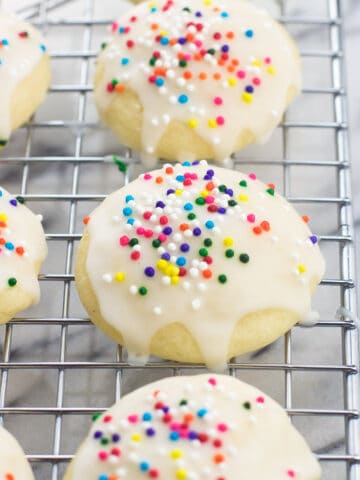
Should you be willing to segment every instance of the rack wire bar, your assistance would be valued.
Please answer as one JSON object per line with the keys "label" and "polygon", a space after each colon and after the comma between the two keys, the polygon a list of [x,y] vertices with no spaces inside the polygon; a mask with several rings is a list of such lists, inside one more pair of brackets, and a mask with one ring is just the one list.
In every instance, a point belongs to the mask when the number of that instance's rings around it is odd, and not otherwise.
{"label": "rack wire bar", "polygon": [[[91,80],[99,33],[103,36],[110,19],[99,17],[96,0],[37,0],[18,12],[24,18],[31,19],[50,39],[59,38],[59,31],[78,40],[50,50],[54,68],[63,76],[51,86],[46,104],[50,105],[51,115],[36,114],[34,119],[14,134],[12,142],[0,155],[0,183],[15,194],[19,192],[36,212],[43,213],[50,255],[39,277],[43,293],[39,307],[19,314],[17,318],[1,328],[0,387],[0,417],[25,447],[38,480],[60,480],[77,446],[87,432],[90,415],[104,410],[128,391],[155,378],[205,371],[201,365],[187,365],[153,358],[141,368],[128,363],[125,349],[116,346],[96,330],[82,310],[75,294],[73,264],[76,247],[81,237],[81,219],[112,190],[130,181],[141,168],[138,157],[130,150],[115,144],[113,153],[100,144],[90,150],[86,146],[93,135],[109,135],[91,113],[93,101]],[[309,442],[322,464],[324,480],[360,480],[360,429],[359,340],[356,299],[356,282],[347,106],[347,92],[344,68],[342,0],[318,0],[325,8],[313,14],[312,2],[278,0],[280,7],[279,18],[298,38],[306,72],[306,62],[325,62],[327,74],[324,82],[307,81],[302,91],[303,101],[326,102],[329,107],[322,116],[292,116],[291,110],[273,135],[279,139],[273,153],[259,147],[248,155],[238,151],[233,157],[233,168],[246,171],[255,165],[265,180],[276,174],[285,197],[297,207],[311,209],[314,224],[330,268],[321,284],[320,319],[312,331],[297,325],[275,344],[247,356],[231,359],[226,373],[253,383],[277,398]],[[324,177],[324,188],[298,193],[297,176],[313,175],[315,171]],[[307,137],[324,135],[323,149],[305,153]],[[119,175],[112,164],[112,153],[121,156],[128,169]],[[35,440],[27,432],[38,424],[45,441]],[[318,353],[312,346],[317,337],[331,340],[332,345],[323,344]],[[72,112],[71,116],[57,113],[60,97]],[[56,141],[57,136],[71,138],[68,148],[62,148]],[[323,217],[334,211],[332,224],[322,229]],[[323,388],[332,397],[323,405],[318,403]],[[312,42],[300,43],[306,33],[311,34]],[[36,387],[23,387],[29,377]],[[320,40],[320,31],[328,33],[327,41]],[[303,8],[298,16],[296,7],[288,8],[289,3]],[[43,336],[33,348],[37,332]],[[55,142],[55,147],[47,148],[49,142]],[[294,135],[302,139],[294,144]],[[323,379],[320,388],[317,379]],[[43,395],[36,393],[45,388]]]}

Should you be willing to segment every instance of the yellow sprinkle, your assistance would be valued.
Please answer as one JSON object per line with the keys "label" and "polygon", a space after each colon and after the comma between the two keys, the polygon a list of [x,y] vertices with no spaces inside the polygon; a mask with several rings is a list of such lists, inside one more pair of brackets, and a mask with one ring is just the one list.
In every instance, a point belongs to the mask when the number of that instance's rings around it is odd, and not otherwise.
{"label": "yellow sprinkle", "polygon": [[203,197],[207,197],[209,194],[210,193],[206,190],[202,190],[204,191],[201,191],[200,195]]}
{"label": "yellow sprinkle", "polygon": [[236,86],[237,82],[237,79],[233,77],[230,77],[227,81],[229,86],[234,87],[232,86]]}
{"label": "yellow sprinkle", "polygon": [[242,100],[246,103],[251,103],[253,101],[253,97],[252,94],[245,92],[242,95]]}
{"label": "yellow sprinkle", "polygon": [[257,59],[253,61],[252,64],[252,65],[257,67],[261,67],[262,63],[260,60]]}
{"label": "yellow sprinkle", "polygon": [[0,221],[7,221],[8,219],[8,218],[7,214],[3,213],[1,213],[0,216]]}
{"label": "yellow sprinkle", "polygon": [[164,271],[165,275],[172,277],[178,275],[180,271],[179,268],[173,265],[169,264],[165,269]]}
{"label": "yellow sprinkle", "polygon": [[179,449],[175,449],[171,451],[170,455],[172,459],[177,459],[182,457],[183,456],[183,452]]}
{"label": "yellow sprinkle", "polygon": [[156,6],[156,2],[151,2],[150,4],[149,2],[149,7],[152,8]]}
{"label": "yellow sprinkle", "polygon": [[176,285],[179,283],[180,279],[180,277],[178,276],[171,276],[171,284]]}
{"label": "yellow sprinkle", "polygon": [[175,191],[175,195],[177,196],[181,196],[183,192],[183,189],[178,189]]}
{"label": "yellow sprinkle", "polygon": [[140,434],[139,433],[135,433],[131,435],[131,440],[132,440],[136,442],[140,442],[142,438]]}
{"label": "yellow sprinkle", "polygon": [[208,124],[210,128],[216,128],[217,124],[216,120],[214,119],[209,119]]}
{"label": "yellow sprinkle", "polygon": [[191,119],[188,121],[188,125],[192,128],[196,128],[198,125],[198,121],[195,119]]}
{"label": "yellow sprinkle", "polygon": [[250,199],[249,198],[247,194],[239,194],[238,196],[238,200],[242,202],[246,202]]}
{"label": "yellow sprinkle", "polygon": [[273,66],[268,66],[267,68],[267,72],[272,75],[275,75],[276,71],[275,67]]}
{"label": "yellow sprinkle", "polygon": [[180,480],[186,480],[187,478],[187,471],[184,469],[178,469],[176,472],[176,478]]}
{"label": "yellow sprinkle", "polygon": [[233,245],[234,243],[233,238],[229,237],[225,237],[227,238],[224,238],[223,242],[224,246],[227,246],[228,247]]}
{"label": "yellow sprinkle", "polygon": [[162,271],[167,267],[168,263],[166,260],[162,259],[159,259],[157,263],[157,267]]}
{"label": "yellow sprinkle", "polygon": [[166,37],[167,37],[168,33],[167,31],[163,30],[162,29],[159,33],[159,35]]}
{"label": "yellow sprinkle", "polygon": [[301,274],[306,272],[307,270],[306,266],[302,264],[298,265],[298,272]]}
{"label": "yellow sprinkle", "polygon": [[114,275],[114,279],[118,282],[122,282],[124,281],[126,276],[124,272],[118,272]]}
{"label": "yellow sprinkle", "polygon": [[210,0],[204,0],[204,5],[209,6],[213,5],[212,4],[212,1]]}

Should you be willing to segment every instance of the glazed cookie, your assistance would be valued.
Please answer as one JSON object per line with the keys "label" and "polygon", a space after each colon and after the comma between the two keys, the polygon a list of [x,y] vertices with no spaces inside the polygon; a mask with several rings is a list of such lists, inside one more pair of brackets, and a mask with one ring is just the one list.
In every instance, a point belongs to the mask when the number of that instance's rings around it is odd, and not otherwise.
{"label": "glazed cookie", "polygon": [[0,103],[1,107],[0,124],[0,148],[6,145],[12,131],[27,121],[43,101],[50,83],[50,64],[43,38],[39,31],[27,23],[13,16],[0,13]]}
{"label": "glazed cookie", "polygon": [[320,480],[320,467],[304,440],[292,425],[285,411],[274,401],[255,388],[229,376],[220,376],[198,375],[200,376],[168,378],[148,385],[124,397],[108,411],[96,419],[87,438],[79,450],[68,470],[64,480],[141,480],[145,478],[160,478],[168,480],[198,480],[203,479],[220,480],[233,480],[237,478],[256,480],[301,480]]}
{"label": "glazed cookie", "polygon": [[94,323],[117,342],[126,346],[132,357],[153,354],[164,358],[188,362],[204,362],[211,368],[223,368],[228,358],[266,345],[287,331],[298,321],[308,321],[316,315],[311,310],[311,296],[323,275],[324,261],[317,244],[317,239],[287,201],[275,192],[275,185],[260,183],[254,174],[246,175],[235,171],[211,167],[204,161],[173,166],[165,165],[162,169],[145,174],[111,195],[86,219],[87,225],[79,250],[76,268],[76,282],[81,299]]}
{"label": "glazed cookie", "polygon": [[35,480],[29,464],[26,459],[23,450],[13,436],[0,425],[0,480]]}
{"label": "glazed cookie", "polygon": [[8,321],[17,313],[38,302],[40,293],[37,276],[40,268],[47,254],[47,248],[40,218],[32,213],[23,203],[22,197],[13,197],[0,186],[0,324]]}
{"label": "glazed cookie", "polygon": [[222,161],[235,151],[251,143],[264,142],[278,124],[286,107],[301,89],[301,71],[298,51],[288,33],[264,11],[243,0],[160,0],[143,2],[112,25],[112,34],[99,56],[95,78],[95,99],[100,115],[124,144],[143,152],[144,158],[153,163],[159,158],[182,160],[207,158]]}

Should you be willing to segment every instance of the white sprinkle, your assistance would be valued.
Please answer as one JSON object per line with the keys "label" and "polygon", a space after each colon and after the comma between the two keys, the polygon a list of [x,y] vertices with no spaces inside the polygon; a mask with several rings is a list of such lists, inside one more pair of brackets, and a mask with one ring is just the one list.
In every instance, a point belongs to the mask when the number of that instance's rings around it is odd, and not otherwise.
{"label": "white sprinkle", "polygon": [[136,286],[135,285],[131,285],[129,289],[129,291],[132,295],[136,295],[138,290]]}
{"label": "white sprinkle", "polygon": [[193,300],[191,304],[192,304],[193,311],[194,310],[199,310],[201,306],[201,300],[198,298],[197,298]]}
{"label": "white sprinkle", "polygon": [[155,117],[153,117],[150,122],[153,126],[158,126],[159,124],[159,122],[157,118]]}
{"label": "white sprinkle", "polygon": [[146,152],[150,154],[154,153],[154,148],[150,146],[146,148]]}
{"label": "white sprinkle", "polygon": [[167,114],[163,114],[162,119],[164,123],[164,124],[168,124],[170,121],[170,116]]}
{"label": "white sprinkle", "polygon": [[190,288],[190,283],[186,281],[185,280],[182,284],[182,286],[184,289],[185,290],[189,290]]}
{"label": "white sprinkle", "polygon": [[[135,452],[131,452],[128,456],[128,457],[131,462],[136,463],[139,461],[139,455]],[[138,442],[134,442],[135,445]]]}
{"label": "white sprinkle", "polygon": [[194,278],[199,276],[199,270],[196,268],[191,268],[189,272],[192,277],[194,277]]}
{"label": "white sprinkle", "polygon": [[177,99],[176,96],[173,95],[169,97],[169,101],[171,104],[175,104],[177,103]]}
{"label": "white sprinkle", "polygon": [[137,244],[133,246],[132,249],[134,251],[141,251],[142,249],[140,244]]}
{"label": "white sprinkle", "polygon": [[184,78],[181,77],[176,80],[177,85],[181,87],[185,85],[186,81]]}
{"label": "white sprinkle", "polygon": [[161,281],[162,281],[163,284],[167,286],[171,284],[171,278],[168,276],[163,276]]}
{"label": "white sprinkle", "polygon": [[175,243],[171,242],[168,245],[168,250],[171,251],[176,251],[177,247]]}
{"label": "white sprinkle", "polygon": [[104,274],[102,277],[103,281],[110,284],[111,282],[112,284],[112,275],[108,273]]}
{"label": "white sprinkle", "polygon": [[160,256],[164,253],[166,252],[165,248],[161,246],[157,249],[157,251]]}
{"label": "white sprinkle", "polygon": [[182,235],[180,233],[176,233],[173,237],[173,240],[176,242],[180,242],[182,239]]}
{"label": "white sprinkle", "polygon": [[206,291],[207,288],[205,284],[203,283],[199,283],[197,286],[198,290],[204,292],[202,291]]}
{"label": "white sprinkle", "polygon": [[153,311],[155,315],[159,315],[158,316],[162,314],[162,310],[161,307],[157,306],[155,307],[154,307]]}

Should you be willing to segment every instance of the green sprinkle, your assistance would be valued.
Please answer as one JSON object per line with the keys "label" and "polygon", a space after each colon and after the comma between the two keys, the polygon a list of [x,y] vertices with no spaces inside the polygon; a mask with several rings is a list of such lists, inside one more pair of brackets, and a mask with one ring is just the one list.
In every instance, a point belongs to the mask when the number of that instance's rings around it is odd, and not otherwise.
{"label": "green sprinkle", "polygon": [[211,247],[213,243],[211,239],[210,238],[206,238],[204,241],[204,245],[207,247]]}
{"label": "green sprinkle", "polygon": [[179,62],[179,66],[184,68],[185,67],[187,66],[187,61],[185,60],[180,60]]}
{"label": "green sprinkle", "polygon": [[218,279],[219,283],[224,284],[227,282],[227,278],[226,275],[222,274],[218,276]]}
{"label": "green sprinkle", "polygon": [[208,250],[205,248],[201,248],[198,253],[199,253],[200,256],[204,257],[208,256]]}
{"label": "green sprinkle", "polygon": [[129,242],[129,246],[132,247],[138,244],[139,244],[139,240],[136,238],[132,238]]}
{"label": "green sprinkle", "polygon": [[194,220],[196,218],[196,214],[192,213],[189,213],[187,217],[189,221],[190,220]]}
{"label": "green sprinkle", "polygon": [[102,445],[106,445],[109,444],[109,439],[107,438],[101,438],[100,442]]}
{"label": "green sprinkle", "polygon": [[269,195],[274,196],[275,192],[276,191],[272,188],[269,188],[266,190]]}
{"label": "green sprinkle", "polygon": [[222,193],[226,192],[227,188],[226,185],[220,185],[218,188],[221,193],[222,191]]}
{"label": "green sprinkle", "polygon": [[156,62],[157,59],[153,57],[154,58],[151,58],[149,62],[150,66],[154,66]]}
{"label": "green sprinkle", "polygon": [[245,264],[249,262],[250,258],[248,254],[244,253],[243,253],[239,255],[239,258],[240,262],[245,263]]}
{"label": "green sprinkle", "polygon": [[6,146],[8,142],[7,140],[1,140],[0,138],[0,146],[1,148]]}
{"label": "green sprinkle", "polygon": [[16,278],[12,277],[8,279],[8,284],[11,288],[12,287],[16,286],[17,282]]}
{"label": "green sprinkle", "polygon": [[120,82],[116,79],[113,79],[111,83],[112,83],[113,87],[114,87]]}
{"label": "green sprinkle", "polygon": [[154,241],[153,239],[152,246],[155,248],[159,248],[161,244],[161,241],[159,239],[155,239]]}
{"label": "green sprinkle", "polygon": [[144,296],[146,295],[148,291],[146,287],[142,286],[138,289],[138,291],[140,295]]}
{"label": "green sprinkle", "polygon": [[25,199],[21,196],[17,196],[16,199],[18,202],[18,203],[23,204],[25,203]]}
{"label": "green sprinkle", "polygon": [[227,249],[225,252],[225,256],[228,258],[232,258],[234,255],[234,250],[230,249]]}
{"label": "green sprinkle", "polygon": [[243,180],[239,182],[239,186],[243,187],[247,187],[247,181],[245,180]]}
{"label": "green sprinkle", "polygon": [[207,50],[207,54],[208,53],[212,55],[216,54],[215,53],[215,49],[211,48]]}
{"label": "green sprinkle", "polygon": [[112,160],[121,172],[125,173],[127,169],[127,164],[123,162],[120,158],[114,155],[112,156]]}
{"label": "green sprinkle", "polygon": [[234,200],[229,200],[228,202],[228,206],[233,207],[237,205],[237,202]]}
{"label": "green sprinkle", "polygon": [[251,408],[251,406],[250,402],[244,402],[243,405],[244,408],[248,410],[252,409]]}
{"label": "green sprinkle", "polygon": [[191,12],[191,11],[189,7],[185,7],[181,10],[189,12],[190,14]]}
{"label": "green sprinkle", "polygon": [[196,197],[195,203],[198,205],[204,205],[206,201],[205,200],[203,197],[198,197],[197,199]]}
{"label": "green sprinkle", "polygon": [[108,45],[107,42],[103,42],[101,45],[101,49],[104,50],[107,46]]}
{"label": "green sprinkle", "polygon": [[184,399],[179,402],[179,406],[183,406],[188,404],[188,401]]}
{"label": "green sprinkle", "polygon": [[92,421],[94,422],[103,414],[99,413],[96,413],[92,415]]}

